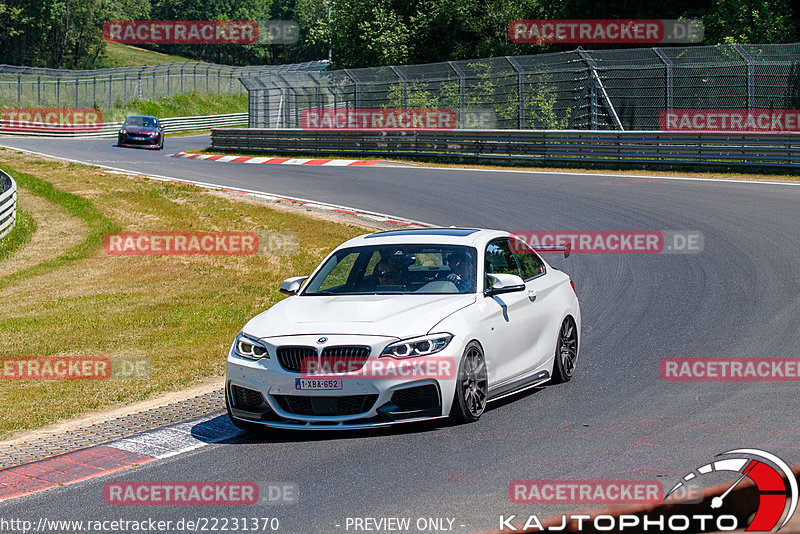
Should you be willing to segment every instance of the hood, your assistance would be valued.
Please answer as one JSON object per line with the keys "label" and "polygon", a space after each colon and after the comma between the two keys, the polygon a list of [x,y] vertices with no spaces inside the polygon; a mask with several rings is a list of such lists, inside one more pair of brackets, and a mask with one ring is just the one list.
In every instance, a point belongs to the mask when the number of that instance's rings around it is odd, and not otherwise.
{"label": "hood", "polygon": [[129,126],[124,127],[127,133],[134,134],[148,134],[153,133],[158,131],[157,127],[151,127]]}
{"label": "hood", "polygon": [[258,338],[292,335],[324,335],[331,334],[376,335],[403,338],[426,334],[434,325],[458,310],[475,302],[475,294],[451,294],[447,295],[369,295],[347,296],[296,296],[287,298],[249,321],[243,331]]}

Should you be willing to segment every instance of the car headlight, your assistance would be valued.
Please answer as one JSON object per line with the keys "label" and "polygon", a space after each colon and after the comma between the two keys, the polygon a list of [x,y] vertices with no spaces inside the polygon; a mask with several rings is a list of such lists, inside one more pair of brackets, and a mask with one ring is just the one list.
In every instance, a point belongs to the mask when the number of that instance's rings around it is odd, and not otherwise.
{"label": "car headlight", "polygon": [[270,358],[266,347],[256,339],[245,334],[241,333],[237,336],[234,346],[234,350],[236,354],[242,357],[255,360],[266,357],[266,358]]}
{"label": "car headlight", "polygon": [[123,128],[118,132],[121,134],[126,134],[127,132],[125,128]]}
{"label": "car headlight", "polygon": [[438,352],[444,349],[452,339],[454,335],[447,333],[439,333],[405,340],[388,345],[383,351],[381,356],[387,356],[395,358],[407,358],[430,355]]}

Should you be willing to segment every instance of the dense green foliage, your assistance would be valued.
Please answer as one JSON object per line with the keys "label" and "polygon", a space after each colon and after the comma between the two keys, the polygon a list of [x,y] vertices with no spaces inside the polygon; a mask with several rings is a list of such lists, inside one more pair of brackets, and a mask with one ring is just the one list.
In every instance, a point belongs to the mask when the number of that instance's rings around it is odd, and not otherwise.
{"label": "dense green foliage", "polygon": [[164,45],[150,48],[169,54],[218,63],[235,64],[287,63],[326,58],[330,49],[336,67],[358,67],[397,64],[406,64],[562,50],[576,45],[511,44],[506,33],[509,21],[521,18],[642,18],[655,19],[700,18],[706,26],[705,44],[728,43],[784,43],[800,41],[800,5],[791,0],[659,0],[597,2],[586,0],[325,0],[101,0],[0,0],[0,63],[65,68],[89,68],[108,65],[102,33],[103,22],[112,19],[201,20],[296,20],[300,26],[300,41],[290,45]]}

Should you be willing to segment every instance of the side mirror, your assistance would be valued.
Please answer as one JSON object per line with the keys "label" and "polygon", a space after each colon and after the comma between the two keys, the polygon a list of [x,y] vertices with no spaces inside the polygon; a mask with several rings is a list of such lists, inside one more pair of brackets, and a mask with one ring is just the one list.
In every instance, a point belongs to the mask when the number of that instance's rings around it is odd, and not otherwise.
{"label": "side mirror", "polygon": [[282,283],[279,290],[282,293],[289,295],[296,295],[299,291],[303,283],[309,276],[298,276],[296,277],[292,277],[285,280]]}
{"label": "side mirror", "polygon": [[524,291],[526,287],[522,278],[518,275],[499,273],[487,274],[487,276],[492,282],[492,287],[485,290],[484,295],[488,297],[500,294],[520,291]]}

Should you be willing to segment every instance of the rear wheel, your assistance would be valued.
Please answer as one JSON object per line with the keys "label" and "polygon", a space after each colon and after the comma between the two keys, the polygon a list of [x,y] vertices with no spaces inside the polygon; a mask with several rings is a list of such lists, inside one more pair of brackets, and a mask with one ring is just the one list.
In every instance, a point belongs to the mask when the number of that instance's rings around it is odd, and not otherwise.
{"label": "rear wheel", "polygon": [[488,396],[488,382],[484,354],[478,342],[472,341],[467,345],[460,363],[459,368],[455,394],[450,414],[451,418],[459,423],[470,423],[478,420],[485,409]]}
{"label": "rear wheel", "polygon": [[574,321],[571,317],[567,317],[563,321],[559,332],[554,361],[552,380],[553,383],[563,383],[569,381],[572,376],[578,354],[578,340],[577,329]]}

